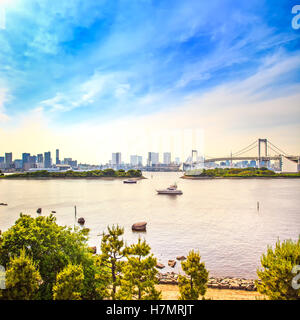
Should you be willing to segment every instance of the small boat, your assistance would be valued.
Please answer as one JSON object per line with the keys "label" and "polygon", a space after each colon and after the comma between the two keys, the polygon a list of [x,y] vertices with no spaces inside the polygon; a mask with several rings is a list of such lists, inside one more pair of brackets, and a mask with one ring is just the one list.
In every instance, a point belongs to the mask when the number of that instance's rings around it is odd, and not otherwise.
{"label": "small boat", "polygon": [[124,180],[123,183],[129,183],[129,184],[133,183],[137,183],[137,181],[132,179],[127,179],[129,180]]}
{"label": "small boat", "polygon": [[0,205],[5,206],[7,206],[7,203],[0,203]]}
{"label": "small boat", "polygon": [[180,195],[184,193],[181,190],[177,190],[177,185],[175,184],[173,185],[172,185],[166,189],[160,190],[156,190],[158,194],[163,194],[176,195]]}

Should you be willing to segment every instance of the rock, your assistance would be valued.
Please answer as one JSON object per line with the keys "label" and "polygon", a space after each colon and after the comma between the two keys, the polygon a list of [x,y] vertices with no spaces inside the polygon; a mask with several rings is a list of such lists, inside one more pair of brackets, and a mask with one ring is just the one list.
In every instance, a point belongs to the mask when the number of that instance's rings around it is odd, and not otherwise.
{"label": "rock", "polygon": [[157,263],[156,267],[160,269],[166,268],[164,267],[166,266],[160,263]]}
{"label": "rock", "polygon": [[53,210],[52,212],[51,210],[51,213],[55,213],[57,212]]}
{"label": "rock", "polygon": [[39,214],[42,212],[42,208],[38,208],[36,212]]}
{"label": "rock", "polygon": [[0,203],[0,205],[5,206],[7,206],[7,203]]}
{"label": "rock", "polygon": [[97,250],[97,247],[95,246],[91,247],[89,247],[90,251],[94,254],[96,254]]}
{"label": "rock", "polygon": [[180,261],[186,260],[186,257],[184,256],[177,256],[176,259]]}
{"label": "rock", "polygon": [[175,267],[176,263],[176,261],[174,260],[169,260],[168,263],[169,266],[173,268]]}
{"label": "rock", "polygon": [[77,220],[80,225],[83,225],[85,223],[85,219],[83,217],[79,217],[81,218],[77,218],[79,219]]}
{"label": "rock", "polygon": [[146,228],[147,222],[139,222],[132,225],[132,230],[135,231],[146,231]]}

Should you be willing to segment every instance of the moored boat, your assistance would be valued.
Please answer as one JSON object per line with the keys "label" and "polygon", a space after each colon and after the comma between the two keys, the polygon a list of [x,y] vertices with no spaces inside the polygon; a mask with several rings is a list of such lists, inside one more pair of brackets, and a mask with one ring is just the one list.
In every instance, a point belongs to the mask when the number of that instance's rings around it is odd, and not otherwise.
{"label": "moored boat", "polygon": [[177,190],[177,185],[175,184],[165,189],[160,190],[156,190],[158,194],[162,194],[177,195],[181,195],[184,193],[180,190]]}
{"label": "moored boat", "polygon": [[128,180],[124,180],[123,183],[129,183],[129,184],[133,183],[137,183],[137,181],[132,179],[126,179]]}

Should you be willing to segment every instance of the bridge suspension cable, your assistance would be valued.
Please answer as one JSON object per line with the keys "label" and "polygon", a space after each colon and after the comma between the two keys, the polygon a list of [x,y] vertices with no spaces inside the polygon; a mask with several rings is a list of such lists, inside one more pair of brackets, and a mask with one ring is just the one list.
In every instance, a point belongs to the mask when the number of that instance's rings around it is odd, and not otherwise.
{"label": "bridge suspension cable", "polygon": [[[233,153],[232,156],[237,156],[241,154],[245,153],[251,150],[255,147],[256,147],[257,143],[257,141],[255,141],[246,147],[242,149],[237,152]],[[252,146],[254,145],[254,147],[250,149],[249,148]],[[250,150],[247,150],[248,148]]]}
{"label": "bridge suspension cable", "polygon": [[275,152],[275,154],[279,154],[277,153],[279,152],[270,146],[268,146],[268,150],[269,149]]}
{"label": "bridge suspension cable", "polygon": [[255,145],[253,147],[237,155],[238,156],[239,156],[252,150],[258,147]]}
{"label": "bridge suspension cable", "polygon": [[[271,142],[268,140],[268,144],[272,145],[272,146],[278,150],[277,153],[279,151],[285,155],[287,155],[287,153],[277,147]],[[276,151],[274,149],[271,150]],[[271,148],[270,145],[269,148]]]}

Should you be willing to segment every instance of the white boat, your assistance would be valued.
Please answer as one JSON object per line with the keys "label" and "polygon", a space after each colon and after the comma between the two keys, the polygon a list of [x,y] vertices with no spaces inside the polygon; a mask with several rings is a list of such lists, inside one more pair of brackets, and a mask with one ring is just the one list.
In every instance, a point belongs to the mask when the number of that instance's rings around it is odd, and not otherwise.
{"label": "white boat", "polygon": [[172,185],[166,189],[158,190],[156,190],[158,194],[162,194],[177,195],[181,195],[184,193],[180,190],[177,190],[177,185],[175,184],[173,185]]}
{"label": "white boat", "polygon": [[137,183],[137,181],[132,179],[126,179],[128,180],[124,180],[123,183],[127,183],[132,184],[133,183]]}

